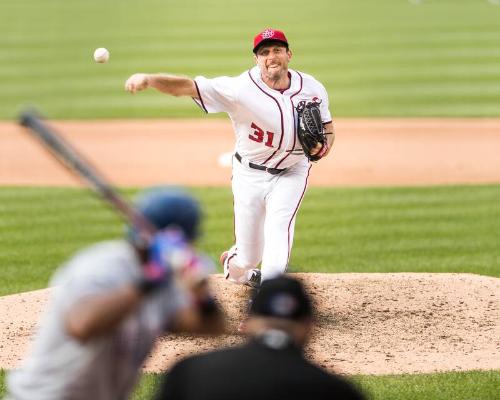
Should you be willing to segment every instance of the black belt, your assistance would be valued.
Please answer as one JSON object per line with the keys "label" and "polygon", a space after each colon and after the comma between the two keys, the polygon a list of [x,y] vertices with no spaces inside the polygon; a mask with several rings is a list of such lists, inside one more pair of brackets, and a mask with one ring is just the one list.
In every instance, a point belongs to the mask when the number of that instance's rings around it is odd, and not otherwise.
{"label": "black belt", "polygon": [[[273,175],[275,175],[280,173],[286,170],[287,169],[270,168],[250,162],[249,161],[248,166],[251,168],[259,170],[265,171]],[[241,163],[242,163],[242,159],[241,154],[240,156],[238,152],[235,153],[235,158]]]}

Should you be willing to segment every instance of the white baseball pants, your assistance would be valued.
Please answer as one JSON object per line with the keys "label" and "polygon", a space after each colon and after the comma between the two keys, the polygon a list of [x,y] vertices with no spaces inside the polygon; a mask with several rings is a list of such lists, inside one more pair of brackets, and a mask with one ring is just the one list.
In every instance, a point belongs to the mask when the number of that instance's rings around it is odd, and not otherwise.
{"label": "white baseball pants", "polygon": [[284,273],[287,269],[293,241],[296,216],[306,190],[310,167],[310,163],[305,159],[277,175],[273,175],[265,171],[253,169],[241,163],[233,157],[233,167],[232,188],[234,199],[234,211],[235,245],[231,249],[229,255],[229,279],[235,282],[243,283],[241,277],[246,271],[257,267],[261,263],[262,280],[269,279]]}

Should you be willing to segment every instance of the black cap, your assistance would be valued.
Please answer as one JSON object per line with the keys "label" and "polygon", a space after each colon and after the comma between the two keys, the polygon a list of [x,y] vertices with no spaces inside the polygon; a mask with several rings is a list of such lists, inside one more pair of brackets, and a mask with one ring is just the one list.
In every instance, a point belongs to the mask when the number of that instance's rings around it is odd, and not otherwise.
{"label": "black cap", "polygon": [[312,303],[310,298],[300,281],[286,276],[281,276],[277,278],[266,280],[263,282],[258,292],[254,298],[250,310],[250,315],[273,317],[294,320],[298,320],[303,318],[312,316]]}

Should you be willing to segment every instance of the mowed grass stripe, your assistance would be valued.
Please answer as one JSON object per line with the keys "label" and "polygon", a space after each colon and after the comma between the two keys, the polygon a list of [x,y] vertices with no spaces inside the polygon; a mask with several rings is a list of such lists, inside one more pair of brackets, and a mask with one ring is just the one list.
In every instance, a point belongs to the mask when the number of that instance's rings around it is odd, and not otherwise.
{"label": "mowed grass stripe", "polygon": [[[311,32],[312,36],[327,42],[313,41],[309,37],[301,35],[293,40],[293,49],[298,48],[302,52],[307,50],[324,52],[325,47],[330,50],[347,50],[354,52],[361,49],[369,54],[383,48],[385,53],[394,50],[405,50],[405,53],[412,53],[417,50],[453,49],[462,48],[474,51],[477,46],[495,51],[500,34],[497,26],[482,32],[476,28],[456,27],[457,31],[446,31],[438,30],[434,32],[427,27],[425,34],[417,35],[413,32],[397,27],[388,32],[368,30],[364,31],[361,26],[348,32],[331,30]],[[205,27],[189,29],[189,37],[185,37],[186,27],[177,31],[170,29],[154,34],[146,32],[126,32],[108,36],[107,40],[114,42],[113,49],[152,49],[161,50],[166,49],[185,52],[210,50],[216,51],[228,49],[251,52],[248,36],[242,33],[232,36],[232,40],[228,40],[228,36],[237,26],[218,32],[214,28],[207,32]],[[61,37],[59,33],[40,35],[35,32],[23,31],[0,38],[3,53],[8,50],[14,54],[30,51],[26,56],[37,57],[58,50],[70,50],[77,51],[80,46],[84,46],[102,38],[103,30],[92,32],[70,32]],[[42,48],[46,42],[57,42],[57,48]],[[195,38],[202,34],[203,39],[186,45],[186,40]],[[178,40],[181,35],[184,40]],[[339,38],[339,34],[346,37]],[[328,54],[323,55],[330,58]]]}
{"label": "mowed grass stripe", "polygon": [[[307,55],[296,56],[292,68],[307,72],[306,67],[315,66],[315,75],[322,74],[329,69],[333,69],[330,74],[326,74],[323,80],[328,83],[332,80],[338,80],[353,75],[377,78],[384,73],[390,75],[396,68],[403,79],[412,75],[418,76],[427,71],[449,71],[451,75],[461,71],[473,77],[481,74],[494,71],[494,67],[500,60],[500,51],[491,52],[486,48],[475,52],[465,53],[458,49],[453,55],[447,55],[441,52],[437,51],[435,56],[427,52],[422,52],[422,56],[409,57],[401,59],[388,55],[384,57],[377,53],[373,53],[373,58],[361,51],[359,57],[336,59],[330,59],[323,57],[314,59]],[[146,68],[160,68],[157,72],[164,71],[168,72],[174,69],[187,70],[191,73],[204,75],[217,66],[217,62],[224,64],[228,70],[235,70],[234,74],[239,74],[255,65],[249,56],[233,57],[227,55],[219,57],[207,53],[206,57],[197,56],[204,59],[204,67],[187,65],[192,57],[178,55],[179,59],[156,59],[149,62]],[[67,63],[63,62],[50,65],[41,64],[39,74],[46,76],[55,76],[64,71],[69,75],[76,74],[85,74],[83,82],[93,77],[112,79],[112,73],[129,73],[129,68],[136,68],[139,63],[133,60],[121,59],[118,64],[97,65],[85,63],[91,58],[85,51],[80,64]],[[35,71],[28,65],[20,64],[17,69],[14,65],[4,67],[1,71],[1,78],[25,75],[29,78],[36,76]],[[35,58],[25,57],[18,62],[40,61]],[[346,69],[345,73],[341,75],[336,73],[336,69]],[[371,71],[366,69],[365,62],[370,62],[372,67]],[[57,55],[47,55],[47,61]],[[445,80],[449,80],[452,76],[441,76]],[[150,53],[141,50],[141,54],[146,56]],[[9,55],[5,54],[3,59],[10,59]],[[164,50],[168,54],[168,49]]]}
{"label": "mowed grass stripe", "polygon": [[[357,97],[376,92],[379,96],[390,95],[401,96],[411,100],[421,94],[428,96],[441,97],[444,91],[451,96],[458,95],[467,97],[480,94],[498,96],[500,83],[493,84],[487,80],[491,77],[500,77],[500,73],[492,69],[490,74],[485,73],[478,76],[473,76],[464,69],[461,74],[455,74],[455,78],[461,78],[459,82],[455,79],[445,80],[441,78],[445,70],[429,72],[423,71],[418,75],[409,74],[397,84],[391,81],[389,72],[382,72],[379,76],[372,75],[364,76],[354,73],[344,76],[335,82],[340,89],[347,85],[355,84],[359,86],[356,92],[351,95]],[[124,80],[113,76],[102,85],[99,76],[93,76],[84,81],[65,82],[55,88],[48,81],[41,81],[35,84],[31,88],[23,87],[19,88],[11,84],[2,89],[2,97],[19,96],[25,96],[31,89],[45,93],[49,90],[56,90],[62,93],[69,90],[72,95],[85,96],[87,100],[92,99],[99,95],[105,95],[110,98],[116,97],[114,101],[128,102],[130,96],[126,96],[124,89]],[[93,87],[96,89],[89,94],[88,87]],[[331,93],[333,99],[338,90]],[[152,92],[153,96],[158,98],[158,93]],[[171,97],[164,100],[172,101]],[[163,99],[168,96],[159,96]],[[449,78],[453,77],[452,73]]]}
{"label": "mowed grass stripe", "polygon": [[[205,116],[203,118],[220,118],[220,114],[211,115],[207,117],[189,100],[168,100],[155,93],[156,97],[144,97],[137,96],[134,101],[123,100],[119,95],[114,98],[109,98],[109,104],[105,107],[99,104],[102,98],[98,99],[99,103],[93,103],[91,98],[85,98],[73,99],[69,93],[59,93],[62,100],[52,104],[58,108],[43,108],[44,114],[56,119],[136,118],[163,118],[167,117],[176,118],[189,118]],[[447,100],[445,105],[438,96],[432,101],[423,95],[416,99],[398,98],[403,105],[411,103],[414,117],[440,117],[444,115],[451,117],[462,117],[466,115],[474,117],[490,117],[496,113],[499,107],[492,102],[498,97],[493,94],[489,96],[478,95],[465,104],[462,97]],[[342,115],[346,117],[358,117],[357,106],[361,104],[366,108],[364,117],[385,117],[389,115],[403,118],[408,116],[405,110],[401,108],[397,108],[377,97],[376,91],[365,96],[354,96],[348,88],[340,89],[333,94],[331,101],[331,108],[334,115]],[[50,93],[32,98],[29,102],[21,99],[14,113],[17,114],[23,105],[41,104],[42,102],[49,101]],[[116,104],[112,104],[113,99],[117,99]],[[393,100],[390,96],[388,100]]]}
{"label": "mowed grass stripe", "polygon": [[[306,48],[293,58],[292,66],[297,63],[302,64],[321,65],[320,60],[325,64],[341,67],[352,67],[368,75],[371,70],[359,62],[366,61],[374,62],[372,67],[374,71],[379,71],[386,67],[392,67],[395,62],[405,70],[411,67],[410,61],[431,70],[436,67],[447,67],[452,68],[462,67],[451,62],[462,62],[468,66],[480,68],[498,62],[500,55],[498,47],[479,46],[474,49],[463,47],[448,47],[430,49],[426,46],[419,48],[413,48],[411,52],[406,52],[404,44],[399,48],[393,49],[382,44],[368,51],[363,48],[349,50],[349,55],[336,58],[322,57],[313,58],[321,48],[316,49]],[[122,69],[139,64],[145,65],[134,58],[127,58],[127,52],[133,52],[137,55],[144,55],[148,57],[161,51],[170,51],[163,44],[151,45],[134,49],[134,45],[121,49],[115,49],[112,55],[114,62],[104,66],[93,63],[83,63],[92,59],[92,53],[94,49],[90,46],[72,53],[73,60],[61,60],[55,64],[54,59],[60,52],[54,50],[46,51],[40,54],[30,54],[31,50],[14,52],[6,51],[0,51],[0,59],[8,62],[1,68],[2,73],[14,73],[15,62],[26,61],[38,61],[43,71],[53,69],[58,72],[65,64],[74,72]],[[228,61],[231,66],[245,61],[250,67],[253,63],[252,57],[248,54],[234,55],[242,49],[238,46],[231,47],[213,46],[218,48],[216,55],[212,50],[205,47],[201,51],[196,51],[195,60],[204,60],[197,67],[200,73],[205,69],[205,58],[209,65],[216,60],[223,63]],[[149,61],[147,65],[159,63],[190,68],[190,63],[186,62],[193,50],[177,50],[177,58],[162,57]],[[23,71],[34,73],[32,66],[24,64],[16,65]],[[342,55],[343,49],[336,50]],[[75,64],[75,58],[80,62]],[[415,73],[420,72],[415,68]],[[233,75],[239,73],[235,71]]]}
{"label": "mowed grass stripe", "polygon": [[[130,70],[135,65],[126,63],[124,65],[114,66],[110,65],[102,66],[96,66],[92,65],[88,66],[62,63],[56,66],[43,66],[38,72],[38,76],[53,77],[55,78],[64,72],[68,76],[74,76],[75,78],[80,74],[86,74],[85,80],[79,79],[73,82],[65,83],[78,87],[82,87],[89,82],[94,87],[99,87],[103,92],[117,90],[116,82],[121,82],[120,89],[124,86],[125,80],[129,76]],[[253,66],[251,63],[244,63],[233,58],[223,59],[209,58],[206,62],[206,66],[203,73],[194,67],[189,67],[189,72],[194,76],[194,74],[206,74],[216,70],[217,66],[222,62],[226,62],[228,66],[234,68],[242,66],[241,73]],[[29,78],[37,76],[29,67],[4,69],[2,77],[16,77],[25,76]],[[156,65],[158,72],[163,71],[169,72],[182,66],[182,61],[173,61],[163,65]],[[34,89],[44,90],[43,87],[50,85],[50,81],[46,82],[35,83]],[[103,82],[103,77],[107,78]],[[101,84],[98,86],[99,80]]]}
{"label": "mowed grass stripe", "polygon": [[500,371],[468,371],[464,372],[454,372],[430,374],[415,374],[384,376],[354,376],[354,381],[373,399],[398,400],[425,400],[429,399],[438,400],[467,400],[471,399],[480,400],[493,399],[497,397],[500,380]]}
{"label": "mowed grass stripe", "polygon": [[[500,276],[500,228],[496,222],[500,217],[500,185],[488,186],[460,186],[417,188],[339,189],[309,188],[297,220],[294,248],[290,264],[290,271],[339,272],[465,272]],[[123,236],[124,228],[118,216],[88,192],[78,189],[22,188],[0,188],[0,211],[3,217],[0,226],[1,295],[43,287],[56,267],[78,249],[95,241]],[[232,194],[229,188],[193,189],[203,202],[206,218],[203,235],[198,245],[217,261],[220,252],[233,244]],[[124,194],[131,197],[136,191],[127,189]]]}
{"label": "mowed grass stripe", "polygon": [[[442,104],[442,100],[437,100],[433,102],[425,101],[425,99],[419,99],[420,104],[412,104],[412,117],[437,118],[444,116],[448,118],[463,118],[464,116],[489,118],[497,114],[498,106],[492,103],[490,99],[485,99],[481,98],[478,103],[475,99],[470,99],[471,104],[464,104],[462,99],[457,99],[453,101],[447,99],[447,104]],[[363,103],[367,110],[364,114],[364,117],[374,117],[374,118],[391,116],[397,118],[404,118],[409,116],[403,108],[396,108],[388,104],[377,104],[378,99],[374,98],[369,99],[363,98],[355,98],[340,104],[337,101],[336,112],[346,117],[350,117],[355,118],[360,116],[356,111],[354,105]],[[190,114],[185,110],[174,117],[186,117]],[[155,118],[157,113],[152,112],[147,115]],[[73,117],[76,117],[77,111]]]}
{"label": "mowed grass stripe", "polygon": [[[462,39],[459,34],[456,39],[446,39],[449,41],[414,39],[405,40],[398,36],[398,40],[388,37],[379,37],[375,40],[361,35],[357,37],[350,36],[346,41],[336,42],[333,34],[327,48],[333,52],[343,51],[342,58],[349,58],[359,52],[371,58],[377,56],[382,59],[388,58],[415,58],[431,55],[442,56],[459,52],[467,54],[474,54],[479,51],[484,53],[489,50],[494,55],[498,55],[498,48],[496,44],[500,38],[500,35],[485,36],[481,35],[472,35],[466,40]],[[113,52],[134,51],[134,58],[143,54],[155,51],[165,52],[174,51],[176,55],[181,54],[197,56],[213,54],[219,56],[223,56],[225,51],[235,51],[246,49],[250,55],[249,47],[235,42],[228,42],[224,35],[206,41],[193,43],[186,47],[185,41],[179,41],[174,37],[163,37],[150,40],[143,45],[137,37],[127,42],[114,43]],[[53,55],[68,52],[75,54],[85,49],[93,50],[92,42],[86,36],[79,38],[60,40],[55,47],[43,48],[44,41],[36,42],[29,37],[17,42],[3,44],[1,52],[6,60],[8,55],[12,56],[11,61],[15,61],[20,57],[26,59],[49,60]],[[309,43],[303,39],[294,40],[294,49],[299,49],[297,57],[320,53],[323,57],[335,59],[335,55],[325,51],[324,43]],[[227,58],[244,56],[239,54],[230,54]],[[161,57],[161,53],[156,55]]]}
{"label": "mowed grass stripe", "polygon": [[[185,43],[200,38],[206,39],[191,44],[195,48],[203,44],[213,47],[213,41],[224,41],[226,46],[239,46],[248,47],[248,42],[246,45],[228,40],[227,35],[234,34],[236,38],[248,41],[247,28],[254,32],[254,22],[243,25],[238,21],[231,23],[227,20],[225,24],[214,26],[200,25],[196,21],[181,26],[181,19],[171,26],[153,26],[149,24],[142,26],[138,32],[122,26],[114,26],[110,21],[98,30],[89,31],[74,29],[67,32],[61,37],[57,23],[42,21],[40,25],[46,28],[42,33],[26,29],[17,21],[11,27],[7,22],[1,26],[10,34],[0,37],[0,45],[10,47],[29,46],[34,48],[47,42],[56,42],[63,45],[86,43],[104,37],[125,46],[131,41],[136,42],[148,39],[146,46],[168,39],[177,39],[164,45],[186,49]],[[331,25],[317,26],[310,30],[310,35],[332,40],[334,45],[352,46],[361,43],[372,45],[383,42],[390,44],[410,44],[415,45],[428,44],[457,46],[470,44],[480,40],[482,44],[493,43],[500,35],[495,21],[490,22],[476,20],[476,24],[459,24],[455,25],[446,22],[441,15],[434,25],[431,20],[403,21],[399,24],[394,20],[384,24],[375,19],[372,23],[362,22],[358,25],[351,19],[347,19],[347,24],[338,23]],[[294,46],[308,44],[308,38],[298,34],[293,42]],[[296,33],[302,30],[295,28],[287,29],[287,32]],[[309,46],[319,46],[319,43],[312,42]],[[30,20],[30,26],[35,25]],[[16,26],[24,29],[15,29]],[[477,17],[473,14],[470,18]]]}
{"label": "mowed grass stripe", "polygon": [[[496,78],[497,83],[500,79],[500,71],[495,64],[487,64],[475,70],[472,62],[468,62],[447,70],[439,64],[430,66],[423,64],[418,73],[414,73],[411,67],[401,68],[400,78],[397,84],[392,78],[391,71],[380,66],[375,66],[370,73],[358,68],[353,68],[350,72],[338,77],[333,77],[333,84],[338,88],[330,96],[335,97],[339,90],[345,87],[349,89],[349,93],[354,84],[358,86],[364,85],[364,89],[358,89],[349,97],[358,98],[366,93],[373,93],[376,88],[377,95],[391,94],[395,92],[403,93],[405,98],[414,98],[420,93],[441,98],[443,92],[453,95],[468,96],[472,94],[482,94],[498,97],[499,84],[492,84],[491,79]],[[86,96],[86,100],[99,101],[89,96],[89,87],[93,88],[92,95],[106,95],[113,103],[131,102],[129,98],[125,96],[123,85],[127,75],[125,69],[111,68],[105,71],[108,78],[103,81],[102,73],[96,70],[88,73],[86,80],[66,80],[55,88],[50,80],[39,80],[29,87],[25,86],[18,87],[14,82],[5,85],[0,96],[8,99],[14,97],[20,98],[30,95],[33,91],[44,92],[55,90],[59,93],[67,93],[72,96],[79,95]],[[57,69],[40,70],[38,74],[47,73],[54,77],[63,71],[64,67],[59,65]],[[30,76],[30,72],[26,72],[20,69],[5,72],[16,76]],[[79,70],[68,64],[67,74],[77,74],[86,70]],[[330,83],[332,78],[325,78],[325,84]],[[239,63],[233,60],[227,65],[235,65]],[[118,96],[111,96],[112,92],[120,94]],[[218,63],[214,59],[213,68]],[[488,101],[488,97],[482,100]]]}
{"label": "mowed grass stripe", "polygon": [[[500,212],[496,199],[500,193],[478,190],[472,187],[461,187],[417,189],[379,189],[374,192],[361,190],[353,196],[351,190],[343,191],[339,189],[323,195],[330,198],[329,204],[313,195],[309,196],[304,203],[297,224],[296,242],[302,245],[295,248],[291,264],[298,270],[334,270],[344,272],[363,271],[367,268],[372,271],[445,271],[452,266],[463,272],[473,272],[483,271],[498,276],[500,263],[500,252],[496,249],[500,236],[500,229],[495,222]],[[311,234],[315,226],[322,241],[317,241],[317,237]],[[322,254],[321,259],[316,256],[317,252]],[[370,195],[376,193],[376,199]]]}

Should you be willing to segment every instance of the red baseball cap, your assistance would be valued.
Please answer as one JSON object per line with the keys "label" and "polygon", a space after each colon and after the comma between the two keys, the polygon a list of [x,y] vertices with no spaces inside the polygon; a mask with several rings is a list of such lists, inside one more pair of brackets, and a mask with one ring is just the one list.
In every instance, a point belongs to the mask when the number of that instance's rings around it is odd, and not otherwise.
{"label": "red baseball cap", "polygon": [[254,43],[253,52],[255,53],[260,45],[268,41],[278,41],[284,43],[288,48],[288,41],[283,31],[268,28],[258,34],[254,38]]}

